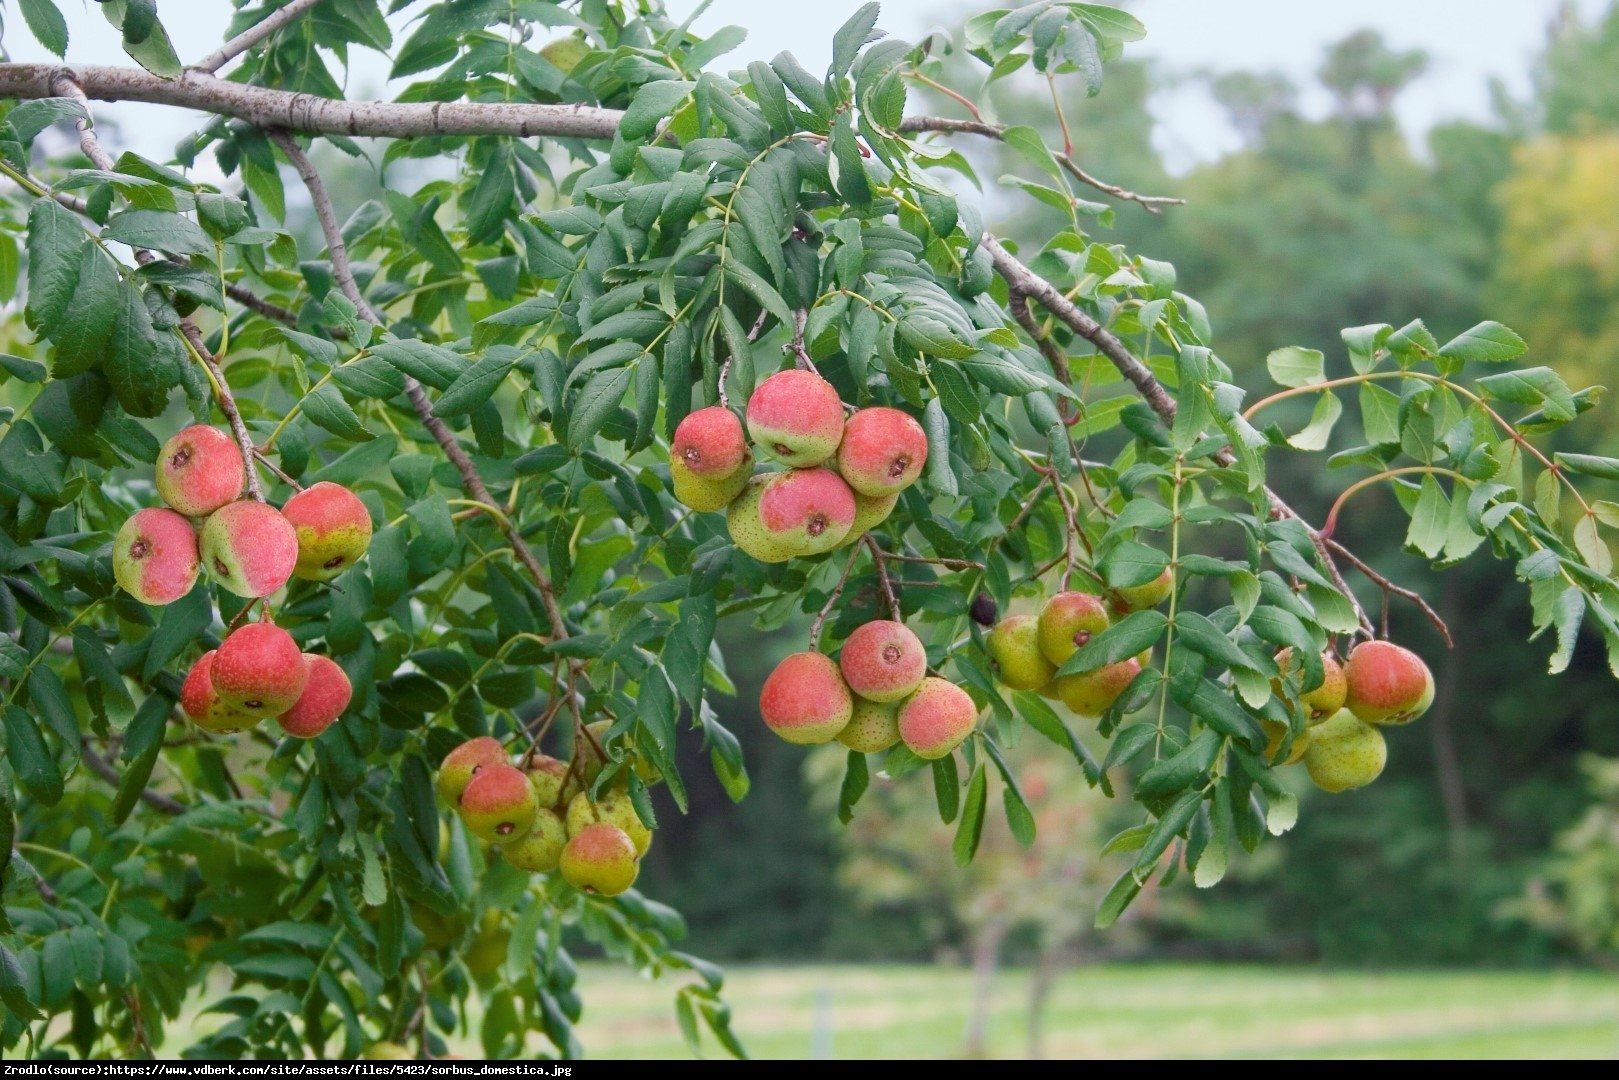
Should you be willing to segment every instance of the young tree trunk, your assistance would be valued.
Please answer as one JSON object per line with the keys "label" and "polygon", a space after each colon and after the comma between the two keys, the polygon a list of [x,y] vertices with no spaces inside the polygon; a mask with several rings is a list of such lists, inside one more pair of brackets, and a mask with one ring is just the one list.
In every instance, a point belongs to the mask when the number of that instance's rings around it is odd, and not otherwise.
{"label": "young tree trunk", "polygon": [[[1447,651],[1437,681],[1438,687],[1429,727],[1435,759],[1435,766],[1446,816],[1451,868],[1458,888],[1467,870],[1467,835],[1470,823],[1466,801],[1464,778],[1454,739],[1453,724],[1457,688],[1463,679],[1461,658],[1465,651],[1458,639],[1457,647]],[[1459,618],[1458,577],[1454,575],[1446,578],[1442,599],[1445,620],[1455,628],[1459,640],[1466,632],[1465,621]]]}
{"label": "young tree trunk", "polygon": [[1028,1013],[1028,1057],[1034,1060],[1044,1059],[1045,1015],[1052,991],[1059,977],[1075,959],[1073,951],[1066,942],[1048,946],[1041,953],[1031,976]]}
{"label": "young tree trunk", "polygon": [[992,919],[980,926],[972,942],[972,1000],[964,1038],[963,1057],[980,1058],[987,1055],[987,1038],[990,1015],[993,1003],[993,984],[999,957],[999,950],[1007,929],[1003,920]]}

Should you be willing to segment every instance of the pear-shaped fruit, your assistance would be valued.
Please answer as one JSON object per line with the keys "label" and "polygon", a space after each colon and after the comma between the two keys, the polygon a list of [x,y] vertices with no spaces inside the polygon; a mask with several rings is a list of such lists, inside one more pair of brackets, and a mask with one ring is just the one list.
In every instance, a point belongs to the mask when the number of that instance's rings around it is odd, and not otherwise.
{"label": "pear-shaped fruit", "polygon": [[907,413],[887,406],[860,409],[845,422],[843,436],[837,451],[838,471],[856,492],[873,497],[895,495],[912,485],[920,475],[927,457],[927,439],[921,425]]}
{"label": "pear-shaped fruit", "polygon": [[162,447],[156,465],[156,485],[159,496],[176,511],[189,517],[202,517],[239,498],[246,484],[246,468],[241,448],[231,436],[220,430],[206,425],[192,425],[175,434]]}
{"label": "pear-shaped fruit", "polygon": [[899,498],[898,494],[886,496],[867,496],[854,491],[856,513],[847,534],[838,544],[838,548],[846,548],[856,543],[870,530],[881,524],[889,518],[897,504]]}
{"label": "pear-shaped fruit", "polygon": [[228,635],[215,654],[211,672],[212,683],[220,698],[229,705],[262,718],[281,714],[292,708],[305,690],[309,677],[303,654],[290,634],[268,621],[243,624]]}
{"label": "pear-shaped fruit", "polygon": [[605,822],[598,822],[587,826],[569,840],[563,850],[560,862],[561,875],[568,883],[581,890],[607,896],[616,896],[632,886],[636,878],[639,866],[634,843],[619,827]]}
{"label": "pear-shaped fruit", "polygon": [[509,763],[503,746],[498,740],[487,736],[467,740],[448,753],[439,767],[436,782],[436,789],[441,799],[450,806],[457,806],[466,787],[474,775],[485,766]]}
{"label": "pear-shaped fruit", "polygon": [[678,462],[689,475],[710,478],[728,477],[736,473],[750,457],[741,422],[728,408],[716,405],[694,411],[682,419],[674,431],[670,446],[671,467]]}
{"label": "pear-shaped fruit", "polygon": [[1159,576],[1144,584],[1120,587],[1113,590],[1114,608],[1117,613],[1122,614],[1149,609],[1157,606],[1167,599],[1174,587],[1174,574],[1167,567]]}
{"label": "pear-shaped fruit", "polygon": [[[1273,720],[1261,718],[1259,722],[1268,739],[1263,754],[1264,760],[1273,762],[1290,730],[1289,725]],[[1312,740],[1313,728],[1305,727],[1292,742],[1288,756],[1278,764],[1289,765],[1297,763],[1302,759]]]}
{"label": "pear-shaped fruit", "polygon": [[203,568],[216,583],[235,595],[251,598],[266,597],[280,589],[290,578],[297,563],[299,551],[297,532],[289,521],[274,507],[248,498],[224,505],[208,517],[201,532],[199,551]]}
{"label": "pear-shaped fruit", "polygon": [[730,474],[710,475],[695,473],[678,459],[671,459],[670,466],[673,494],[678,501],[689,508],[701,512],[714,512],[724,509],[742,493],[752,475],[753,464],[751,455],[745,454],[743,462]]}
{"label": "pear-shaped fruit", "polygon": [[186,595],[196,582],[200,568],[197,537],[191,523],[179,513],[165,508],[147,508],[136,512],[127,519],[116,535],[113,548],[114,578],[120,586],[144,605],[166,605]]}
{"label": "pear-shaped fruit", "polygon": [[1112,707],[1144,667],[1146,654],[1141,657],[1135,657],[1088,672],[1057,677],[1050,685],[1058,698],[1079,717],[1098,718]]}
{"label": "pear-shaped fruit", "polygon": [[1038,641],[1042,653],[1051,664],[1059,667],[1094,636],[1107,628],[1110,622],[1106,608],[1101,598],[1088,593],[1065,591],[1053,595],[1043,607],[1038,619]]}
{"label": "pear-shaped fruit", "polygon": [[813,468],[766,474],[753,479],[728,510],[728,523],[733,541],[743,550],[763,562],[779,562],[794,557],[810,556],[832,550],[848,535],[856,514],[854,495],[841,478],[829,469]]}
{"label": "pear-shaped fruit", "polygon": [[536,755],[527,765],[526,770],[541,806],[555,808],[565,806],[564,789],[571,786],[577,791],[577,784],[570,780],[567,763],[549,755]]}
{"label": "pear-shaped fruit", "polygon": [[323,480],[295,494],[283,507],[281,513],[294,529],[297,541],[297,555],[294,574],[301,579],[320,581],[333,579],[365,555],[372,536],[372,523],[369,512],[359,498],[345,486]]}
{"label": "pear-shaped fruit", "polygon": [[837,741],[848,748],[863,753],[882,753],[900,742],[901,736],[898,724],[899,702],[880,703],[855,697],[850,721],[837,736]]}
{"label": "pear-shaped fruit", "polygon": [[497,763],[481,767],[472,777],[461,794],[460,808],[463,819],[469,831],[486,842],[497,843],[513,837],[520,837],[529,830],[539,809],[538,798],[526,774],[510,764]]}
{"label": "pear-shaped fruit", "polygon": [[766,725],[788,742],[803,745],[826,743],[835,738],[849,722],[853,707],[852,697],[836,663],[820,652],[806,651],[787,656],[767,677],[760,694],[760,714]]}
{"label": "pear-shaped fruit", "polygon": [[1346,703],[1349,710],[1366,722],[1381,725],[1398,725],[1408,723],[1423,715],[1431,705],[1435,695],[1435,685],[1429,668],[1415,653],[1386,641],[1367,641],[1357,646],[1351,653],[1344,670],[1347,687]]}
{"label": "pear-shaped fruit", "polygon": [[789,369],[774,374],[759,383],[750,396],[746,411],[747,426],[750,436],[763,451],[784,464],[796,468],[812,467],[827,461],[837,450],[844,432],[844,410],[838,391],[818,374],[807,370]]}
{"label": "pear-shaped fruit", "polygon": [[917,636],[902,623],[890,620],[875,620],[858,626],[846,640],[840,654],[839,667],[845,682],[856,695],[875,702],[894,702],[906,697],[918,687],[927,670],[926,652]]}
{"label": "pear-shaped fruit", "polygon": [[305,688],[292,708],[278,717],[278,722],[287,735],[298,738],[315,738],[343,715],[352,697],[351,683],[344,669],[328,657],[305,653],[304,658],[307,674]]}
{"label": "pear-shaped fruit", "polygon": [[1387,750],[1383,733],[1345,708],[1309,731],[1310,740],[1302,759],[1311,778],[1323,790],[1336,793],[1365,786],[1377,778],[1385,767]]}
{"label": "pear-shaped fruit", "polygon": [[559,866],[562,853],[568,839],[566,827],[557,813],[553,809],[543,808],[538,811],[528,832],[519,840],[501,842],[501,855],[508,863],[519,870],[542,873],[554,870]]}
{"label": "pear-shaped fruit", "polygon": [[1003,619],[986,637],[985,643],[998,679],[1005,685],[1015,690],[1038,691],[1050,682],[1055,673],[1055,665],[1046,658],[1039,645],[1039,623],[1036,616],[1017,614]]}
{"label": "pear-shaped fruit", "polygon": [[266,713],[246,711],[221,699],[213,685],[212,670],[216,652],[211,650],[203,654],[190,669],[182,685],[180,699],[182,710],[201,729],[213,734],[230,734],[251,728],[264,719]]}
{"label": "pear-shaped fruit", "polygon": [[577,835],[590,825],[603,822],[617,826],[632,840],[638,857],[645,854],[652,842],[652,831],[640,818],[627,791],[614,789],[604,793],[596,799],[592,799],[589,792],[581,792],[572,799],[567,808],[566,819],[567,833],[571,836]]}
{"label": "pear-shaped fruit", "polygon": [[929,677],[900,705],[897,721],[902,741],[917,756],[931,760],[945,757],[972,732],[977,722],[978,708],[964,690],[942,678]]}
{"label": "pear-shaped fruit", "polygon": [[1319,724],[1345,706],[1347,683],[1343,669],[1334,656],[1322,654],[1323,681],[1310,691],[1299,692],[1306,674],[1302,665],[1294,665],[1293,650],[1289,647],[1277,652],[1275,658],[1280,674],[1272,683],[1272,690],[1275,695],[1285,701],[1283,680],[1291,681],[1309,724]]}
{"label": "pear-shaped fruit", "polygon": [[393,1042],[376,1042],[365,1048],[361,1055],[362,1060],[388,1060],[415,1061],[415,1055],[405,1047]]}

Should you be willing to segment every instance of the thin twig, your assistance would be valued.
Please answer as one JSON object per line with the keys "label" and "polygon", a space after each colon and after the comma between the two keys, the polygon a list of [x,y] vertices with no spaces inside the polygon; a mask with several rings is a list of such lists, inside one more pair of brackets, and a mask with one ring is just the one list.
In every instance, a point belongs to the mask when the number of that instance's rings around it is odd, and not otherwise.
{"label": "thin twig", "polygon": [[1446,642],[1448,647],[1454,647],[1452,634],[1446,622],[1432,606],[1417,592],[1397,584],[1374,569],[1339,541],[1329,538],[1324,543],[1366,577],[1384,594],[1385,599],[1390,594],[1398,596],[1415,604]]}
{"label": "thin twig", "polygon": [[[94,749],[86,739],[81,744],[81,757],[93,772],[104,781],[115,788],[119,786],[122,779],[117,769]],[[140,799],[154,809],[170,815],[181,815],[189,809],[183,804],[157,791],[148,788],[141,791]]]}
{"label": "thin twig", "polygon": [[796,367],[819,374],[818,370],[807,350],[804,340],[804,334],[807,321],[807,310],[802,308],[794,311],[792,333],[789,345],[783,350],[794,356]]}
{"label": "thin twig", "polygon": [[270,460],[264,451],[255,446],[252,452],[255,461],[296,491],[304,490],[303,485]]}
{"label": "thin twig", "polygon": [[253,47],[321,1],[319,0],[290,0],[287,4],[253,25],[192,66],[191,70],[212,75],[236,57]]}
{"label": "thin twig", "polygon": [[872,535],[868,534],[862,539],[871,552],[877,573],[878,585],[888,607],[892,620],[903,621],[900,604],[888,574],[886,554]]}
{"label": "thin twig", "polygon": [[[1137,203],[1150,213],[1159,214],[1164,205],[1184,205],[1187,200],[1176,197],[1144,195],[1100,179],[1083,169],[1069,153],[1053,152],[1053,157],[1064,170],[1081,183],[1121,200]],[[902,120],[899,131],[909,133],[967,133],[998,140],[1003,140],[1009,126],[977,120],[963,120],[931,116],[912,116]]]}
{"label": "thin twig", "polygon": [[860,548],[857,544],[852,550],[838,581],[812,623],[809,632],[809,640],[812,649],[819,649],[822,629],[825,621],[843,592],[851,572],[860,555]]}
{"label": "thin twig", "polygon": [[884,552],[885,558],[892,561],[907,563],[937,565],[954,571],[975,570],[982,571],[986,568],[983,563],[970,560],[914,555],[900,553]]}

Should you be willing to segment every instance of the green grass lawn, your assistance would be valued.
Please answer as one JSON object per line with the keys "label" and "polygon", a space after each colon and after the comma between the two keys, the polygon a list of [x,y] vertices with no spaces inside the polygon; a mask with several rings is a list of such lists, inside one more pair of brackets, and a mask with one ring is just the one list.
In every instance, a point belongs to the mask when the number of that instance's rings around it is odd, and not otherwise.
{"label": "green grass lawn", "polygon": [[[1151,965],[1084,968],[1066,974],[1053,995],[1045,1027],[1049,1057],[1549,1057],[1608,1058],[1619,1056],[1619,977],[1597,973],[1443,972],[1367,974],[1280,967]],[[754,1057],[806,1057],[816,1045],[818,998],[829,1057],[936,1058],[959,1054],[972,987],[966,970],[923,966],[856,967],[732,968],[726,986],[736,1032]],[[591,1058],[688,1057],[674,1019],[671,985],[643,981],[618,969],[592,964],[580,976],[588,1013],[579,1033]],[[1012,970],[996,977],[988,1049],[992,1057],[1021,1057],[1027,1051],[1027,973]]]}

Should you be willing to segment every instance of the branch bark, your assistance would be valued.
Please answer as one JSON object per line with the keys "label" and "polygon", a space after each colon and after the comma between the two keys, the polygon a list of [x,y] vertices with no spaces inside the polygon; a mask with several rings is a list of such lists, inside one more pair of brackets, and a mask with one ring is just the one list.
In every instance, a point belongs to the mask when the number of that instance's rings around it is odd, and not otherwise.
{"label": "branch bark", "polygon": [[250,49],[317,4],[321,0],[290,0],[285,5],[228,41],[193,66],[192,70],[212,75],[235,58]]}
{"label": "branch bark", "polygon": [[[122,779],[116,768],[96,751],[87,740],[81,743],[81,756],[92,772],[114,788],[118,787]],[[157,791],[148,788],[142,790],[140,797],[147,805],[160,812],[176,816],[185,813],[187,809],[185,805]]]}

